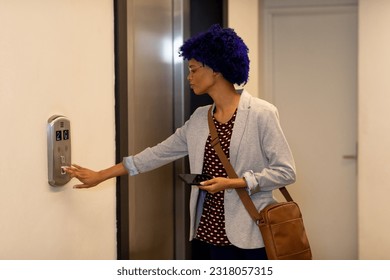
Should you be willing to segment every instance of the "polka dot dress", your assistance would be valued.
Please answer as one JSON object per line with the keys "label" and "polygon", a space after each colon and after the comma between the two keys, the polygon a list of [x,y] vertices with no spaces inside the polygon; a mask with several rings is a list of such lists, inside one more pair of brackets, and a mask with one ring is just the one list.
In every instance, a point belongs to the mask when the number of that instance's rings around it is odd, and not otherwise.
{"label": "polka dot dress", "polygon": [[[230,243],[226,235],[224,213],[224,191],[213,194],[207,193],[202,214],[197,232],[196,238],[211,244],[219,246],[230,245]],[[227,177],[227,174],[223,165],[211,144],[211,137],[210,134],[206,142],[202,174],[209,174],[215,177]],[[217,130],[219,137],[222,149],[229,159],[229,150],[231,137],[236,116],[236,111],[227,123],[219,123],[213,116],[213,120]]]}

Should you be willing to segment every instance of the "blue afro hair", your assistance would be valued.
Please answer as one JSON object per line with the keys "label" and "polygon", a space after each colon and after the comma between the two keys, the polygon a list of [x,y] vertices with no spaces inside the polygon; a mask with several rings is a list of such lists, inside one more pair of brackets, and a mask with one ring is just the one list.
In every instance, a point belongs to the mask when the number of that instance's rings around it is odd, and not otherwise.
{"label": "blue afro hair", "polygon": [[204,64],[223,75],[225,79],[234,84],[241,85],[247,83],[249,72],[249,65],[248,48],[241,38],[236,33],[232,28],[222,28],[217,24],[211,26],[208,30],[193,37],[184,42],[179,51],[179,55],[188,60],[194,59]]}

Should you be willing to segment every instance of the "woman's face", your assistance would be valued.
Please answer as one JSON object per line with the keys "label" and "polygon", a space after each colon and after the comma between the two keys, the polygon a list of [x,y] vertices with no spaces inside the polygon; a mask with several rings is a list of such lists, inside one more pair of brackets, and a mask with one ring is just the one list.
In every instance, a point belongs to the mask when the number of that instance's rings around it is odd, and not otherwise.
{"label": "woman's face", "polygon": [[215,73],[212,69],[205,65],[194,59],[191,59],[188,61],[189,73],[187,77],[191,88],[196,95],[201,95],[209,92],[210,88],[215,84]]}

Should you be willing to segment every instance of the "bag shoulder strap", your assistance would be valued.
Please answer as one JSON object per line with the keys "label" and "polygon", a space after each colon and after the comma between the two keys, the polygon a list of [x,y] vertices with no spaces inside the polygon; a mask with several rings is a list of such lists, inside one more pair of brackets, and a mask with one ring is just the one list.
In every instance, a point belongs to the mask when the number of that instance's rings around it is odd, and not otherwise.
{"label": "bag shoulder strap", "polygon": [[[211,144],[221,161],[230,179],[231,178],[238,178],[236,173],[222,149],[216,128],[215,127],[211,114],[212,106],[211,106],[208,112],[208,122],[211,138]],[[245,207],[250,215],[254,221],[257,221],[261,218],[252,200],[246,190],[240,188],[236,188],[236,190]],[[293,201],[293,200],[286,188],[283,187],[279,189],[287,201]]]}

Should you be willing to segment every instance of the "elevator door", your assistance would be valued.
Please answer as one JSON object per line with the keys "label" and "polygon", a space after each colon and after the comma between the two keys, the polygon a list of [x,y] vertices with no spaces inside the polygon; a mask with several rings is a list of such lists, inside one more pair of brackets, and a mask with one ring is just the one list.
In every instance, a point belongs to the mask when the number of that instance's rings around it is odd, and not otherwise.
{"label": "elevator door", "polygon": [[[134,154],[155,145],[169,136],[173,130],[173,67],[172,0],[127,0],[128,67],[128,75],[129,153]],[[150,172],[129,178],[129,211],[130,243],[130,259],[174,259],[174,227],[173,168],[171,164]]]}

